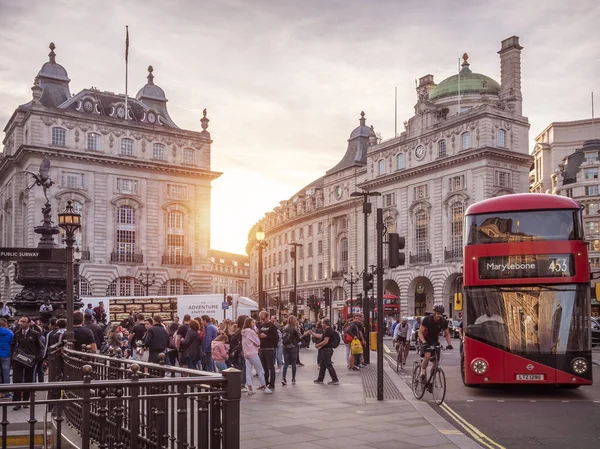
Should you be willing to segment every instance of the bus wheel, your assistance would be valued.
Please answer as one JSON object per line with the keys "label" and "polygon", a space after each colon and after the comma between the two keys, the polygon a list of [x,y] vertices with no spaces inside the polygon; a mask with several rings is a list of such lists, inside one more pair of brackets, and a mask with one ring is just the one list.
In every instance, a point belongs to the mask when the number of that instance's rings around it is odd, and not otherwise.
{"label": "bus wheel", "polygon": [[464,385],[470,388],[474,388],[475,386],[476,385],[466,383],[465,374],[465,364],[464,355],[461,355],[460,366],[460,368],[461,378]]}
{"label": "bus wheel", "polygon": [[581,385],[577,384],[562,384],[561,383],[560,388],[564,389],[573,390],[580,388]]}

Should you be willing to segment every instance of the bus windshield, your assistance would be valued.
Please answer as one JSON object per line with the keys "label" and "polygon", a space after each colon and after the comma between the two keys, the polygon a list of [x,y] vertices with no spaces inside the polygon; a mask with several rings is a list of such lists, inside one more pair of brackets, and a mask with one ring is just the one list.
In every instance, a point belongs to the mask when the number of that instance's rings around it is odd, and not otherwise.
{"label": "bus windshield", "polygon": [[476,244],[520,242],[551,240],[568,240],[583,239],[583,233],[579,218],[580,210],[565,210],[521,211],[473,215],[466,216],[466,224],[465,229],[467,233],[466,240],[469,245]]}
{"label": "bus windshield", "polygon": [[589,287],[577,284],[565,284],[556,286],[496,287],[472,287],[465,290],[468,298],[466,302],[467,308],[465,334],[484,342],[521,355],[536,354],[563,354],[569,351],[590,351],[590,321],[589,312],[590,308]]}

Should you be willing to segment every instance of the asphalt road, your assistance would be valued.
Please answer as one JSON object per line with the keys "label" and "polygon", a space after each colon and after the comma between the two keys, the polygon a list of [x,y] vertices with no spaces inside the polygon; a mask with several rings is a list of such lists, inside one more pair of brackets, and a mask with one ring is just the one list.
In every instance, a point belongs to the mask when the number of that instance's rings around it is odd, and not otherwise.
{"label": "asphalt road", "polygon": [[[600,351],[595,349],[593,373],[596,384],[588,387],[581,387],[577,390],[565,390],[553,387],[513,386],[492,386],[481,388],[468,388],[463,385],[460,377],[458,341],[452,343],[456,350],[442,352],[442,364],[447,378],[447,393],[444,406],[438,408],[432,401],[431,403],[444,417],[478,441],[484,447],[499,449],[541,448],[548,449],[577,449],[600,448]],[[410,384],[410,368],[417,355],[411,350],[405,372],[398,373]],[[389,348],[393,351],[391,340],[386,342]],[[423,400],[431,400],[431,396],[427,393]],[[395,351],[388,354],[395,357]]]}

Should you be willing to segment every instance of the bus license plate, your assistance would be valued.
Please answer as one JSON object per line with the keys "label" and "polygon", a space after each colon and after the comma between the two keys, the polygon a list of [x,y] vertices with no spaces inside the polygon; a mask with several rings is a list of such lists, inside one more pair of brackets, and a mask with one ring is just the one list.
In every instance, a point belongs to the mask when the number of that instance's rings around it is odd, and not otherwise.
{"label": "bus license plate", "polygon": [[543,381],[544,379],[544,374],[517,374],[516,376],[516,380],[533,381]]}

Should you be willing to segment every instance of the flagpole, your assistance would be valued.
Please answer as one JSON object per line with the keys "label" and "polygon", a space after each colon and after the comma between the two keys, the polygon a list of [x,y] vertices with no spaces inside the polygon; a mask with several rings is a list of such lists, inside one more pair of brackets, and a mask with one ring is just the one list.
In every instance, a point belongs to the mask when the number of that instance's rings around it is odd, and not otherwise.
{"label": "flagpole", "polygon": [[395,136],[396,138],[398,134],[397,133],[397,87],[395,87],[395,122],[394,120],[395,128]]}
{"label": "flagpole", "polygon": [[126,26],[126,44],[125,59],[126,63],[125,84],[125,120],[128,120],[128,57],[129,41],[129,37],[128,26]]}
{"label": "flagpole", "polygon": [[594,94],[592,90],[591,95],[591,103],[592,121],[592,130],[593,134],[592,138],[595,139],[595,134],[594,115]]}
{"label": "flagpole", "polygon": [[461,112],[461,96],[460,83],[461,67],[460,62],[461,58],[458,58],[458,114],[462,113]]}

